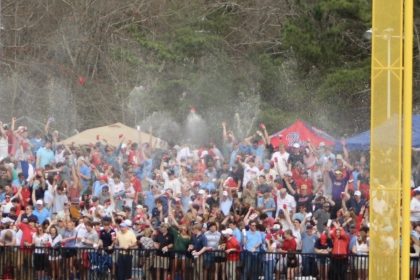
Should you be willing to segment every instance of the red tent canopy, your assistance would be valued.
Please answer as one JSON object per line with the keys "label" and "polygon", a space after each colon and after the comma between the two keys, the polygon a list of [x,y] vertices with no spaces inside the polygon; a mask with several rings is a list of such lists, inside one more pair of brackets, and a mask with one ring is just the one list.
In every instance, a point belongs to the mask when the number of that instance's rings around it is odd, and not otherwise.
{"label": "red tent canopy", "polygon": [[330,146],[334,145],[336,140],[331,136],[325,132],[306,123],[299,119],[297,119],[292,125],[278,132],[271,135],[271,143],[274,147],[278,147],[280,143],[290,146],[295,143],[304,144],[307,142],[311,142],[313,145],[318,146],[323,141],[325,145]]}

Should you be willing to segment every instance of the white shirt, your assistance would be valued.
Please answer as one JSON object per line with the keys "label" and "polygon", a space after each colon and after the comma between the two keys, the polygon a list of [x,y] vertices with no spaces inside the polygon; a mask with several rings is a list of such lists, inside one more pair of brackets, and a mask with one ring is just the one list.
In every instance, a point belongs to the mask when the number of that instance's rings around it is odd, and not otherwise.
{"label": "white shirt", "polygon": [[1,137],[0,140],[0,159],[3,159],[8,157],[8,139],[4,137]]}
{"label": "white shirt", "polygon": [[120,183],[116,184],[113,182],[114,183],[109,183],[110,191],[111,194],[113,195],[117,193],[123,192],[125,190],[124,183],[122,182],[118,182]]}
{"label": "white shirt", "polygon": [[188,146],[182,148],[178,151],[177,158],[177,162],[180,162],[182,158],[187,159],[187,157],[189,157],[193,155],[193,154]]}
{"label": "white shirt", "polygon": [[257,166],[251,167],[249,165],[245,164],[243,180],[243,186],[246,186],[248,182],[253,180],[257,178],[259,174],[259,170]]}
{"label": "white shirt", "polygon": [[68,199],[67,195],[63,194],[59,194],[57,192],[55,196],[53,199],[53,213],[55,212],[57,213],[64,210],[65,207],[64,206],[65,203],[68,203]]}
{"label": "white shirt", "polygon": [[[33,240],[33,245],[34,243],[35,247],[46,247],[48,243],[51,244],[52,242],[50,234],[44,233],[40,236],[39,236],[35,233],[34,232],[32,236]],[[35,253],[44,253],[45,251],[45,249],[36,248],[35,251]]]}
{"label": "white shirt", "polygon": [[3,213],[5,214],[9,214],[10,213],[10,209],[13,207],[13,203],[10,201],[13,199],[10,199],[8,203],[6,203],[2,204],[1,208]]}
{"label": "white shirt", "polygon": [[131,186],[126,189],[125,188],[125,192],[124,205],[129,207],[131,208],[133,207],[132,203],[133,204],[135,192],[134,187],[130,185]]}
{"label": "white shirt", "polygon": [[165,190],[170,188],[171,189],[173,190],[174,194],[178,194],[181,193],[181,183],[178,178],[173,178],[175,179],[169,180],[171,179],[165,180],[164,188]]}
{"label": "white shirt", "polygon": [[233,201],[231,198],[228,197],[224,200],[220,200],[220,209],[223,213],[225,216],[229,215],[231,207],[232,207]]}
{"label": "white shirt", "polygon": [[[87,231],[86,226],[82,223],[75,228],[77,233],[76,236],[78,238],[83,238],[85,235]],[[76,247],[83,247],[83,244],[80,240],[79,242],[76,238]]]}
{"label": "white shirt", "polygon": [[277,205],[276,218],[278,215],[278,213],[281,208],[283,211],[283,205],[286,205],[289,212],[295,209],[296,207],[296,202],[294,197],[289,194],[286,193],[286,195],[283,199],[280,195],[280,191],[278,191],[277,194]]}
{"label": "white shirt", "polygon": [[279,173],[280,171],[280,176],[284,176],[286,171],[288,171],[288,165],[289,153],[285,151],[284,153],[280,153],[280,151],[278,151],[272,154],[271,160],[278,166]]}
{"label": "white shirt", "polygon": [[55,155],[55,162],[58,163],[60,162],[63,163],[65,162],[65,158],[64,154],[65,150],[63,149],[60,153],[56,152]]}

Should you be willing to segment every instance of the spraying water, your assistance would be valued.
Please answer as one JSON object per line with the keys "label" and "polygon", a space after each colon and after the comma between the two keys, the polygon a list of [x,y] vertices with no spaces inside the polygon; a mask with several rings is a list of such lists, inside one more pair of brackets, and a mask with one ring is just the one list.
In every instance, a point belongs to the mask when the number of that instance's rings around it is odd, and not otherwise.
{"label": "spraying water", "polygon": [[191,108],[190,112],[187,117],[185,125],[185,136],[186,140],[192,144],[196,145],[200,145],[204,144],[208,142],[208,129],[206,121],[196,112],[195,108]]}

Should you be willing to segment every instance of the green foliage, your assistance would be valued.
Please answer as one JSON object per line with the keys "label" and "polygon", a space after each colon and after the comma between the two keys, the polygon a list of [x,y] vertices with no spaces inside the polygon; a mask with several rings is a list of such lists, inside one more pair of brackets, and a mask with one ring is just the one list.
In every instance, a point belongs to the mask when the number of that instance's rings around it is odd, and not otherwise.
{"label": "green foliage", "polygon": [[[314,3],[311,1],[303,1],[299,3],[297,8],[299,16],[290,17],[286,22],[283,29],[283,40],[285,48],[291,48],[298,58],[302,70],[307,73],[314,66],[323,71],[331,67],[338,67],[350,59],[360,56],[361,50],[357,42],[360,42],[363,33],[369,26],[369,6],[365,1],[357,0],[322,0]],[[369,55],[364,51],[365,56]]]}
{"label": "green foliage", "polygon": [[185,27],[179,29],[175,31],[173,41],[172,47],[174,52],[181,54],[185,58],[200,57],[209,53],[213,53],[216,48],[221,45],[219,37],[208,32],[204,30],[196,30],[189,27]]}
{"label": "green foliage", "polygon": [[358,67],[352,68],[336,69],[330,73],[325,76],[325,78],[318,91],[318,101],[325,102],[332,101],[337,104],[348,101],[353,95],[367,87],[369,82],[368,78],[370,74],[370,69],[369,65],[365,65]]}
{"label": "green foliage", "polygon": [[111,55],[113,59],[128,63],[133,66],[140,64],[140,59],[133,54],[130,50],[121,48],[122,47],[118,47],[111,50]]}

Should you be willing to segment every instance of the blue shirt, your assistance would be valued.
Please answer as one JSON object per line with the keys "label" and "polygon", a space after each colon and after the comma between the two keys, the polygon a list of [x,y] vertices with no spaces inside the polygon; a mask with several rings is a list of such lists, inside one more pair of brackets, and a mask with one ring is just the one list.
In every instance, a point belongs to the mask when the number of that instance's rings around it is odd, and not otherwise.
{"label": "blue shirt", "polygon": [[[91,174],[91,170],[87,165],[83,164],[80,168],[79,171],[83,176],[87,176],[90,180]],[[88,188],[89,180],[88,180],[81,178],[81,183],[84,190]]]}
{"label": "blue shirt", "polygon": [[250,147],[251,154],[258,158],[261,163],[264,162],[264,156],[265,150],[263,146],[262,145],[258,145],[256,148],[253,146]]}
{"label": "blue shirt", "polygon": [[301,235],[302,247],[302,253],[315,253],[315,243],[317,239],[317,237],[315,234],[309,235],[305,232],[304,231]]}
{"label": "blue shirt", "polygon": [[150,191],[146,191],[145,194],[144,200],[144,204],[148,207],[148,211],[149,215],[152,215],[152,211],[154,207],[155,209],[155,198],[152,192]]}
{"label": "blue shirt", "polygon": [[264,238],[261,232],[257,231],[253,232],[249,230],[248,230],[246,235],[245,250],[252,251],[255,249],[256,252],[258,252],[259,246],[263,245],[264,241]]}
{"label": "blue shirt", "polygon": [[215,190],[216,188],[214,183],[212,182],[203,182],[200,184],[200,188],[203,189],[208,190],[210,192],[211,190]]}
{"label": "blue shirt", "polygon": [[38,224],[41,224],[50,217],[50,212],[45,208],[43,208],[40,212],[36,207],[33,212],[33,216],[34,214],[37,218],[38,222]]}
{"label": "blue shirt", "polygon": [[353,187],[355,191],[358,190],[358,177],[360,173],[356,170],[355,169],[352,173],[353,181]]}
{"label": "blue shirt", "polygon": [[104,186],[108,186],[107,183],[101,184],[100,181],[95,181],[92,188],[93,190],[93,196],[98,197],[99,197],[102,191],[102,189]]}
{"label": "blue shirt", "polygon": [[192,237],[191,242],[194,248],[194,250],[198,252],[199,251],[204,247],[207,247],[207,239],[205,235],[204,234],[200,234],[200,235]]}
{"label": "blue shirt", "polygon": [[40,148],[44,146],[44,141],[41,137],[40,139],[32,138],[31,140],[30,138],[31,150],[33,154],[37,154],[37,152]]}
{"label": "blue shirt", "polygon": [[[258,208],[267,209],[273,208],[276,209],[276,205],[274,200],[271,196],[266,202],[264,198],[265,197],[259,197],[257,200],[257,206]],[[275,210],[273,211],[266,212],[266,214],[270,217],[272,217]]]}
{"label": "blue shirt", "polygon": [[352,248],[355,246],[358,238],[357,235],[353,235],[351,236],[350,234],[349,248],[348,248],[350,253],[351,251],[352,253]]}
{"label": "blue shirt", "polygon": [[38,150],[36,155],[39,162],[39,166],[36,167],[44,168],[45,166],[45,165],[53,163],[55,159],[54,152],[50,149],[44,147],[39,149]]}
{"label": "blue shirt", "polygon": [[242,244],[242,235],[241,231],[237,228],[236,227],[233,231],[233,235],[237,240],[240,243],[238,244]]}

